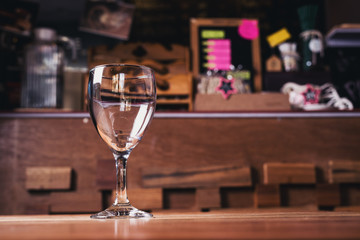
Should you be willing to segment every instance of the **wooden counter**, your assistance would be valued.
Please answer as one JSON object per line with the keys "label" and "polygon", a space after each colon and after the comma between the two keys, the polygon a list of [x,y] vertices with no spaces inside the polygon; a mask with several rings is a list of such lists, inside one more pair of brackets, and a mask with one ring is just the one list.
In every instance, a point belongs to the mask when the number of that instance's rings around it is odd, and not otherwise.
{"label": "wooden counter", "polygon": [[[128,181],[129,199],[137,207],[146,210],[168,209],[173,210],[206,210],[216,208],[302,207],[311,206],[315,209],[329,210],[337,207],[360,206],[360,161],[360,112],[353,112],[238,112],[208,113],[204,112],[182,113],[157,113],[141,143],[136,147],[129,158],[128,171]],[[0,215],[41,214],[83,214],[98,211],[110,205],[111,191],[115,188],[114,160],[108,148],[98,135],[87,113],[4,113],[0,114]],[[176,178],[190,174],[176,174],[167,183],[160,179],[151,179],[151,176],[162,176],[169,171],[186,173],[196,172],[199,181]],[[224,172],[232,180],[224,183],[218,182]],[[148,200],[146,205],[142,205],[144,197]],[[218,175],[206,175],[209,171]]]}
{"label": "wooden counter", "polygon": [[360,239],[360,212],[331,212],[282,210],[278,211],[271,210],[265,211],[240,211],[226,210],[228,211],[194,212],[154,212],[155,218],[149,219],[94,220],[89,218],[89,215],[55,215],[33,216],[0,216],[0,239],[117,239]]}

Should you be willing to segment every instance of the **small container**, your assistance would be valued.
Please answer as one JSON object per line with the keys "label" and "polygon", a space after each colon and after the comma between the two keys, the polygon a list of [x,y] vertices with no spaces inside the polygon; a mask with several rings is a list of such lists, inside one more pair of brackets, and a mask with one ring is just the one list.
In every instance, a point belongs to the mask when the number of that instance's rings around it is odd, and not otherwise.
{"label": "small container", "polygon": [[62,107],[63,76],[64,74],[64,50],[57,43],[57,35],[54,30],[46,28],[38,28],[34,30],[35,40],[25,49],[25,69],[22,84],[21,107],[26,108],[58,108]]}
{"label": "small container", "polygon": [[296,43],[294,43],[286,42],[279,45],[279,50],[281,54],[282,60],[284,66],[284,70],[287,72],[291,72],[298,71],[299,67],[298,66],[298,62],[299,56],[297,52],[297,47]]}

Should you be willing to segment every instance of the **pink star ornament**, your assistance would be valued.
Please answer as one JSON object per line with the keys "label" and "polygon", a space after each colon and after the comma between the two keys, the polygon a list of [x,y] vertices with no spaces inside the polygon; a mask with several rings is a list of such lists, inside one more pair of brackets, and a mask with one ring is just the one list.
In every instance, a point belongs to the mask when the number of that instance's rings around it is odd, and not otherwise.
{"label": "pink star ornament", "polygon": [[231,94],[234,94],[238,92],[234,86],[234,79],[226,79],[222,77],[221,78],[218,85],[215,90],[221,93],[224,99],[228,99]]}

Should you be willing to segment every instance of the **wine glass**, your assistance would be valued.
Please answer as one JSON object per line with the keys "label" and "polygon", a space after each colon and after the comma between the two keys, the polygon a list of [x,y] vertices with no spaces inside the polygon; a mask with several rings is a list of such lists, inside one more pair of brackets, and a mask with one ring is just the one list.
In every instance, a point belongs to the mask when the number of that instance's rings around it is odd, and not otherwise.
{"label": "wine glass", "polygon": [[109,147],[112,152],[115,159],[116,173],[116,194],[114,203],[107,209],[91,216],[91,218],[114,218],[131,217],[135,218],[148,217],[152,217],[151,214],[137,209],[131,205],[127,197],[126,184],[126,166],[129,155],[142,138],[148,125],[151,121],[154,114],[156,101],[156,91],[155,80],[153,72],[150,68],[139,65],[117,64],[106,64],[97,66],[90,70],[89,76],[88,93],[88,102],[90,115],[98,133],[103,140]]}

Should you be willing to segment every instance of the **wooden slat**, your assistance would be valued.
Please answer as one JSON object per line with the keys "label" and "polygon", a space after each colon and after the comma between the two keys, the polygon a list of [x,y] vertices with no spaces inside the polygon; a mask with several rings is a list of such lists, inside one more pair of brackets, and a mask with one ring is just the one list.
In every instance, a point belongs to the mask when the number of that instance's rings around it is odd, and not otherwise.
{"label": "wooden slat", "polygon": [[183,189],[164,189],[164,209],[188,209],[186,210],[192,209],[196,209],[196,190],[192,188],[185,188]]}
{"label": "wooden slat", "polygon": [[50,196],[50,213],[87,213],[100,211],[102,207],[102,201],[101,192],[87,191],[81,191],[77,192],[52,192]]}
{"label": "wooden slat", "polygon": [[[156,43],[139,42],[137,43],[124,43],[116,45],[114,48],[110,49],[104,45],[94,47],[90,49],[89,58],[89,62],[93,63],[116,62],[127,60],[132,60],[147,59],[163,61],[164,60],[175,60],[179,59],[182,60],[187,58],[187,47],[177,44],[172,44],[170,48],[167,48],[163,45]],[[139,50],[144,51],[144,55],[139,57],[133,53]],[[93,64],[88,67],[93,67]]]}
{"label": "wooden slat", "polygon": [[188,168],[184,169],[180,168],[143,168],[142,181],[144,187],[156,187],[167,188],[171,187],[176,188],[197,187],[218,186],[252,186],[250,167],[228,166],[206,166],[208,167]]}
{"label": "wooden slat", "polygon": [[311,163],[265,163],[263,167],[264,173],[264,184],[312,184],[316,182],[315,165]]}
{"label": "wooden slat", "polygon": [[317,184],[316,189],[317,205],[321,207],[331,207],[340,206],[341,203],[340,188],[338,184]]}
{"label": "wooden slat", "polygon": [[196,202],[197,208],[202,209],[216,208],[220,208],[221,206],[221,202],[220,189],[215,187],[213,188],[197,188],[196,191]]}
{"label": "wooden slat", "polygon": [[360,213],[360,206],[338,206],[340,207],[336,207],[334,210],[334,211],[339,212],[349,212]]}
{"label": "wooden slat", "polygon": [[360,181],[360,161],[330,161],[329,164],[329,182],[332,183],[359,183]]}
{"label": "wooden slat", "polygon": [[27,167],[26,170],[26,189],[31,190],[65,190],[70,189],[71,185],[71,171],[72,171],[71,167]]}
{"label": "wooden slat", "polygon": [[281,206],[280,187],[279,185],[273,184],[264,185],[262,184],[257,184],[255,189],[254,202],[255,207],[259,208],[266,207],[279,207]]}

